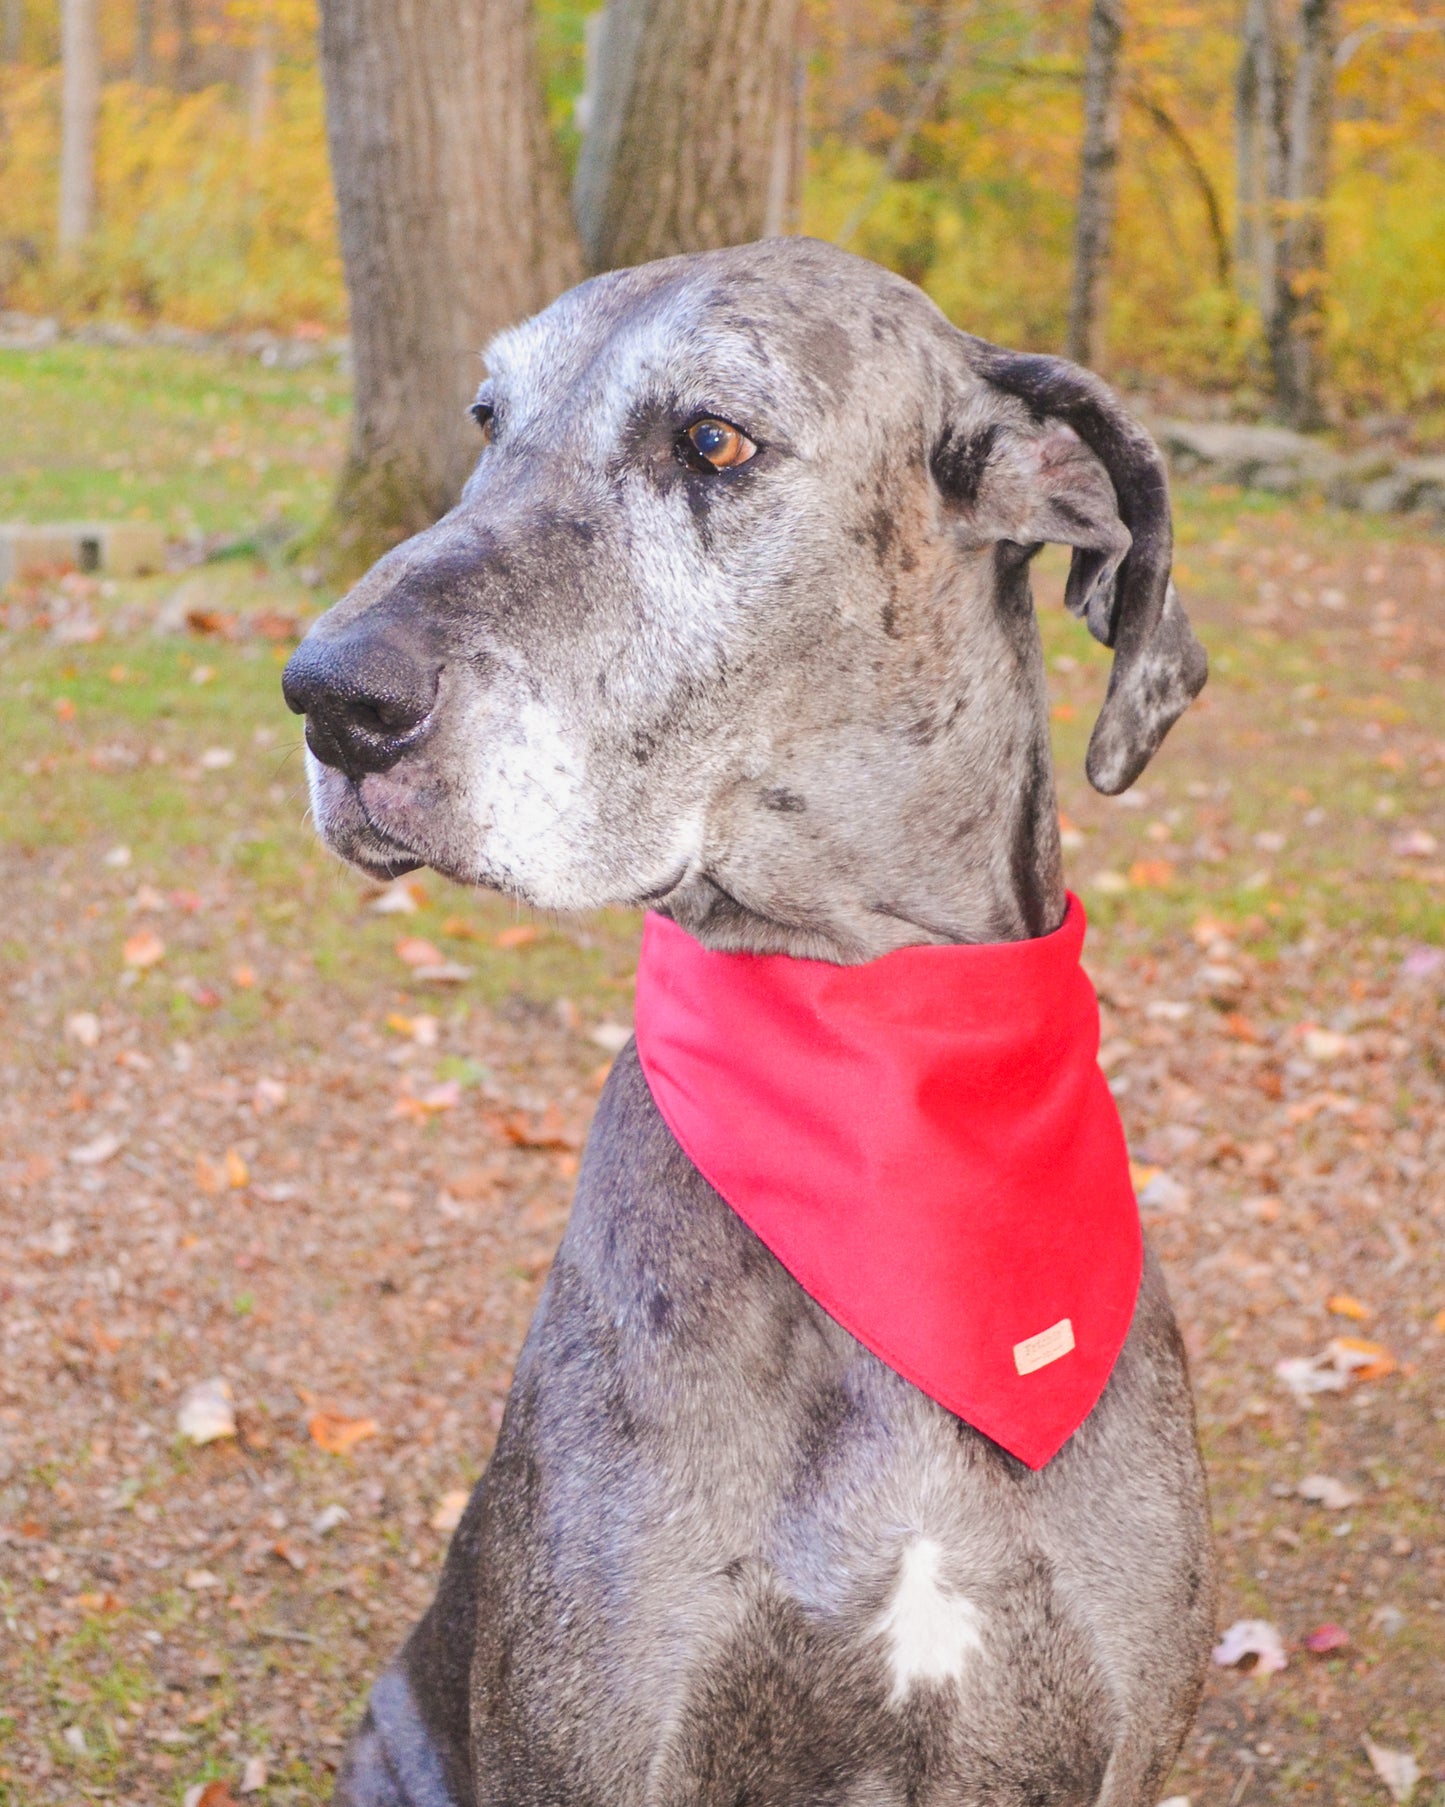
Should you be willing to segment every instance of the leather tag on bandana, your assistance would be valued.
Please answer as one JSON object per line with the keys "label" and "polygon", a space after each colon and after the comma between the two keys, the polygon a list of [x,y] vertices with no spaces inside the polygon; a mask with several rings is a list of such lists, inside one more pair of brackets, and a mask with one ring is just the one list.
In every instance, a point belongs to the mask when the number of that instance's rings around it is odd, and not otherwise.
{"label": "leather tag on bandana", "polygon": [[1076,1345],[1071,1319],[1064,1318],[1045,1330],[1016,1344],[1013,1349],[1015,1365],[1019,1376],[1026,1376],[1049,1365],[1075,1349]]}

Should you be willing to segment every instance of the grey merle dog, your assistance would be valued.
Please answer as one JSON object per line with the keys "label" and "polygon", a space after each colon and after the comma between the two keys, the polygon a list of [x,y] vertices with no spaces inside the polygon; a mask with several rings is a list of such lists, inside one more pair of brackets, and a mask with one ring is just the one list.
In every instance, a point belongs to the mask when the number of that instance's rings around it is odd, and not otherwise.
{"label": "grey merle dog", "polygon": [[[1049,932],[1066,906],[1030,561],[1043,541],[1074,548],[1066,602],[1116,654],[1087,769],[1106,793],[1129,786],[1205,679],[1205,660],[1173,592],[1168,490],[1156,448],[1097,379],[1064,361],[1010,353],[958,331],[909,283],[819,242],[777,240],[605,274],[494,342],[475,411],[486,443],[458,506],[387,556],[307,636],[284,677],[287,701],[305,716],[315,818],[333,849],[378,876],[425,866],[552,910],[647,904],[712,946],[859,963],[907,944],[993,942]],[[1051,1463],[1034,1473],[896,1375],[826,1316],[692,1167],[663,1124],[630,1048],[617,1059],[600,1102],[567,1229],[520,1359],[494,1456],[453,1539],[435,1601],[382,1678],[344,1760],[336,1799],[353,1807],[1043,1807],[1051,1802],[1153,1807],[1197,1701],[1214,1606],[1206,1502],[1181,1344],[1157,1266],[1148,1261],[1132,1332],[1098,1408]]]}

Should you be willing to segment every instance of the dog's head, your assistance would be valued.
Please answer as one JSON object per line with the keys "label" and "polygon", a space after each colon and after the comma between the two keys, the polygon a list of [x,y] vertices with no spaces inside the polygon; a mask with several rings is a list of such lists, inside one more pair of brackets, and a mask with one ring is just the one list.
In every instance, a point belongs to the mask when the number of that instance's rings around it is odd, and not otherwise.
{"label": "dog's head", "polygon": [[306,717],[314,813],[329,844],[369,872],[392,873],[421,865],[555,909],[654,901],[736,939],[780,946],[877,950],[863,923],[894,919],[897,941],[956,932],[946,895],[973,888],[998,934],[1040,932],[1036,905],[1008,915],[1022,863],[1057,860],[1042,675],[1027,583],[1028,559],[1047,540],[1075,548],[1066,601],[1116,654],[1087,769],[1100,790],[1124,790],[1204,681],[1205,662],[1171,586],[1168,489],[1157,450],[1097,379],[1060,360],[1012,354],[956,331],[915,287],[875,266],[812,240],[777,240],[613,273],[590,281],[493,343],[475,411],[485,445],[460,502],[440,523],[391,552],[312,629],[286,670],[286,700]]}

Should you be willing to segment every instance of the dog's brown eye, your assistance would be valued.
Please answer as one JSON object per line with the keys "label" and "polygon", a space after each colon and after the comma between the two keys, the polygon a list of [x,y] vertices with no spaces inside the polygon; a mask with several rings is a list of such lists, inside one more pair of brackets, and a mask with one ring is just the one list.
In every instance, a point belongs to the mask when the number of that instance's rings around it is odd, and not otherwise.
{"label": "dog's brown eye", "polygon": [[469,411],[479,427],[484,446],[490,444],[492,440],[495,418],[495,410],[491,404],[479,401],[473,404]]}
{"label": "dog's brown eye", "polygon": [[686,438],[705,464],[718,471],[734,468],[745,463],[755,455],[757,448],[739,429],[722,420],[708,418],[697,422],[687,429]]}

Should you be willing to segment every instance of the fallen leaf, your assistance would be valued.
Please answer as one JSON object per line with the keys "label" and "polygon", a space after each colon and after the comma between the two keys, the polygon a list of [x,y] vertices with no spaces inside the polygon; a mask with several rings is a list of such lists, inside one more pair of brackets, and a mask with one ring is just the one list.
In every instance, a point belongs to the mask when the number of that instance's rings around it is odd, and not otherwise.
{"label": "fallen leaf", "polygon": [[470,920],[460,915],[447,916],[441,926],[441,932],[450,937],[459,939],[476,940],[481,938],[480,932]]}
{"label": "fallen leaf", "polygon": [[383,914],[403,914],[416,913],[426,901],[426,893],[419,883],[402,878],[393,881],[367,906],[372,913]]}
{"label": "fallen leaf", "polygon": [[203,685],[212,681],[216,676],[214,667],[204,664],[199,664],[192,669],[189,680],[195,685]]}
{"label": "fallen leaf", "polygon": [[435,1047],[438,1037],[438,1020],[432,1015],[421,1013],[411,1017],[395,1012],[387,1014],[385,1025],[395,1033],[411,1038],[423,1047]]}
{"label": "fallen leaf", "polygon": [[125,1609],[125,1602],[112,1591],[84,1592],[76,1596],[74,1602],[85,1614],[96,1615],[118,1612]]}
{"label": "fallen leaf", "polygon": [[1326,1622],[1318,1627],[1304,1639],[1304,1647],[1315,1654],[1327,1654],[1346,1647],[1350,1642],[1349,1634],[1344,1628],[1334,1622]]}
{"label": "fallen leaf", "polygon": [[443,955],[433,944],[421,937],[406,936],[398,939],[394,950],[398,958],[405,964],[413,968],[443,962]]}
{"label": "fallen leaf", "polygon": [[1086,834],[1061,810],[1058,820],[1061,846],[1067,851],[1076,850],[1084,844]]}
{"label": "fallen leaf", "polygon": [[1436,1334],[1445,1335],[1445,1309],[1441,1309],[1432,1320],[1432,1328]]}
{"label": "fallen leaf", "polygon": [[1445,968],[1445,950],[1431,946],[1420,946],[1411,950],[1401,963],[1401,975],[1411,979],[1421,979],[1429,977]]}
{"label": "fallen leaf", "polygon": [[458,1080],[448,1080],[434,1085],[420,1094],[405,1092],[398,1099],[394,1108],[395,1115],[423,1122],[432,1115],[455,1108],[462,1098],[462,1087]]}
{"label": "fallen leaf", "polygon": [[1256,1672],[1262,1675],[1283,1670],[1287,1665],[1287,1658],[1279,1632],[1271,1623],[1261,1620],[1239,1620],[1230,1626],[1212,1652],[1212,1661],[1220,1667],[1236,1667],[1252,1655],[1256,1660]]}
{"label": "fallen leaf", "polygon": [[1349,1052],[1351,1045],[1349,1037],[1341,1033],[1315,1027],[1306,1027],[1301,1032],[1301,1040],[1304,1053],[1310,1059],[1321,1062],[1329,1062],[1337,1059]]}
{"label": "fallen leaf", "polygon": [[1220,1025],[1224,1032],[1235,1039],[1256,1044],[1261,1042],[1263,1038],[1259,1030],[1243,1013],[1236,1011],[1224,1014]]}
{"label": "fallen leaf", "polygon": [[224,1379],[218,1377],[190,1385],[183,1393],[177,1415],[177,1427],[180,1433],[198,1445],[237,1435],[233,1391]]}
{"label": "fallen leaf", "polygon": [[1405,1807],[1421,1777],[1420,1767],[1411,1753],[1378,1745],[1367,1734],[1363,1740],[1363,1745],[1372,1766],[1398,1807]]}
{"label": "fallen leaf", "polygon": [[242,1189],[249,1183],[250,1175],[247,1164],[235,1147],[227,1149],[224,1158],[224,1173],[227,1186],[232,1189]]}
{"label": "fallen leaf", "polygon": [[[185,1799],[185,1807],[238,1807],[231,1792],[228,1783],[222,1780],[215,1780],[187,1791]],[[193,1793],[195,1798],[191,1799]]]}
{"label": "fallen leaf", "polygon": [[240,1786],[240,1793],[245,1794],[258,1792],[266,1787],[268,1779],[268,1769],[265,1760],[259,1756],[251,1756],[245,1761]]}
{"label": "fallen leaf", "polygon": [[1176,869],[1173,862],[1161,859],[1142,859],[1134,862],[1129,869],[1128,884],[1136,889],[1166,889],[1174,880]]}
{"label": "fallen leaf", "polygon": [[100,1021],[95,1013],[88,1011],[76,1011],[68,1014],[64,1020],[64,1034],[84,1048],[92,1048],[97,1045],[100,1035]]}
{"label": "fallen leaf", "polygon": [[225,769],[233,764],[236,756],[232,748],[216,746],[206,749],[201,754],[198,762],[201,769],[208,771]]}
{"label": "fallen leaf", "polygon": [[1301,1499],[1322,1505],[1326,1510],[1341,1511],[1360,1503],[1363,1497],[1362,1493],[1333,1477],[1325,1474],[1313,1474],[1302,1479],[1295,1490]]}
{"label": "fallen leaf", "polygon": [[312,1519],[311,1530],[316,1537],[325,1537],[341,1525],[349,1521],[351,1515],[346,1508],[338,1503],[332,1503],[324,1508]]}
{"label": "fallen leaf", "polygon": [[76,709],[73,701],[67,697],[58,697],[54,703],[54,711],[57,717],[61,722],[68,723],[75,719]]}
{"label": "fallen leaf", "polygon": [[258,1117],[282,1107],[286,1103],[288,1094],[285,1083],[269,1076],[262,1076],[257,1079],[252,1096],[252,1109]]}
{"label": "fallen leaf", "polygon": [[1326,1301],[1327,1310],[1336,1315],[1359,1322],[1367,1320],[1372,1314],[1371,1308],[1352,1296],[1343,1294],[1333,1294]]}
{"label": "fallen leaf", "polygon": [[624,1024],[611,1021],[604,1021],[594,1026],[588,1033],[588,1039],[595,1045],[614,1056],[622,1051],[632,1039],[632,1029]]}
{"label": "fallen leaf", "polygon": [[497,934],[494,939],[494,945],[500,949],[513,950],[527,946],[535,942],[539,936],[539,931],[536,925],[527,923],[513,925]]}
{"label": "fallen leaf", "polygon": [[580,1141],[568,1131],[560,1110],[554,1105],[548,1107],[535,1125],[521,1112],[512,1113],[501,1124],[502,1135],[516,1146],[537,1149],[577,1150],[581,1145]]}
{"label": "fallen leaf", "polygon": [[307,1565],[305,1554],[292,1542],[285,1538],[278,1538],[272,1544],[272,1554],[284,1561],[297,1572],[304,1572]]}
{"label": "fallen leaf", "polygon": [[1093,889],[1107,895],[1120,894],[1128,889],[1129,881],[1124,875],[1116,871],[1106,869],[1096,872],[1090,881]]}
{"label": "fallen leaf", "polygon": [[166,950],[164,941],[152,931],[143,929],[125,940],[122,951],[124,962],[129,968],[143,969],[154,966],[164,958]]}
{"label": "fallen leaf", "polygon": [[1438,843],[1435,836],[1427,831],[1417,830],[1401,834],[1392,841],[1392,851],[1397,857],[1408,858],[1431,858],[1438,850]]}
{"label": "fallen leaf", "polygon": [[187,1573],[184,1578],[184,1586],[193,1591],[206,1591],[221,1586],[221,1579],[211,1571],[204,1569],[197,1569]]}
{"label": "fallen leaf", "polygon": [[99,1166],[111,1159],[123,1145],[123,1138],[115,1132],[105,1131],[86,1143],[69,1150],[67,1158],[71,1163],[82,1166]]}
{"label": "fallen leaf", "polygon": [[1341,1371],[1363,1381],[1377,1380],[1397,1371],[1399,1363],[1390,1351],[1381,1344],[1351,1337],[1333,1338],[1328,1347],[1330,1358]]}
{"label": "fallen leaf", "polygon": [[309,1419],[307,1429],[314,1442],[327,1453],[338,1455],[349,1454],[359,1443],[379,1434],[380,1425],[372,1418],[352,1418],[330,1412],[318,1412]]}
{"label": "fallen leaf", "polygon": [[231,982],[237,989],[244,990],[253,988],[256,982],[256,976],[254,971],[248,964],[240,964],[231,971]]}
{"label": "fallen leaf", "polygon": [[1193,1200],[1190,1190],[1166,1172],[1158,1171],[1138,1193],[1138,1201],[1141,1207],[1147,1210],[1177,1213],[1185,1211]]}
{"label": "fallen leaf", "polygon": [[1319,1356],[1286,1358],[1277,1362],[1274,1367],[1274,1373],[1289,1389],[1299,1404],[1306,1406],[1314,1396],[1327,1392],[1342,1392],[1347,1384],[1347,1375],[1335,1367],[1327,1353]]}
{"label": "fallen leaf", "polygon": [[449,960],[439,960],[438,962],[419,965],[414,968],[414,975],[419,982],[449,984],[462,984],[472,977],[473,969],[465,965]]}
{"label": "fallen leaf", "polygon": [[469,1496],[465,1489],[447,1491],[441,1498],[430,1520],[431,1528],[442,1533],[450,1533],[456,1529],[464,1512]]}

